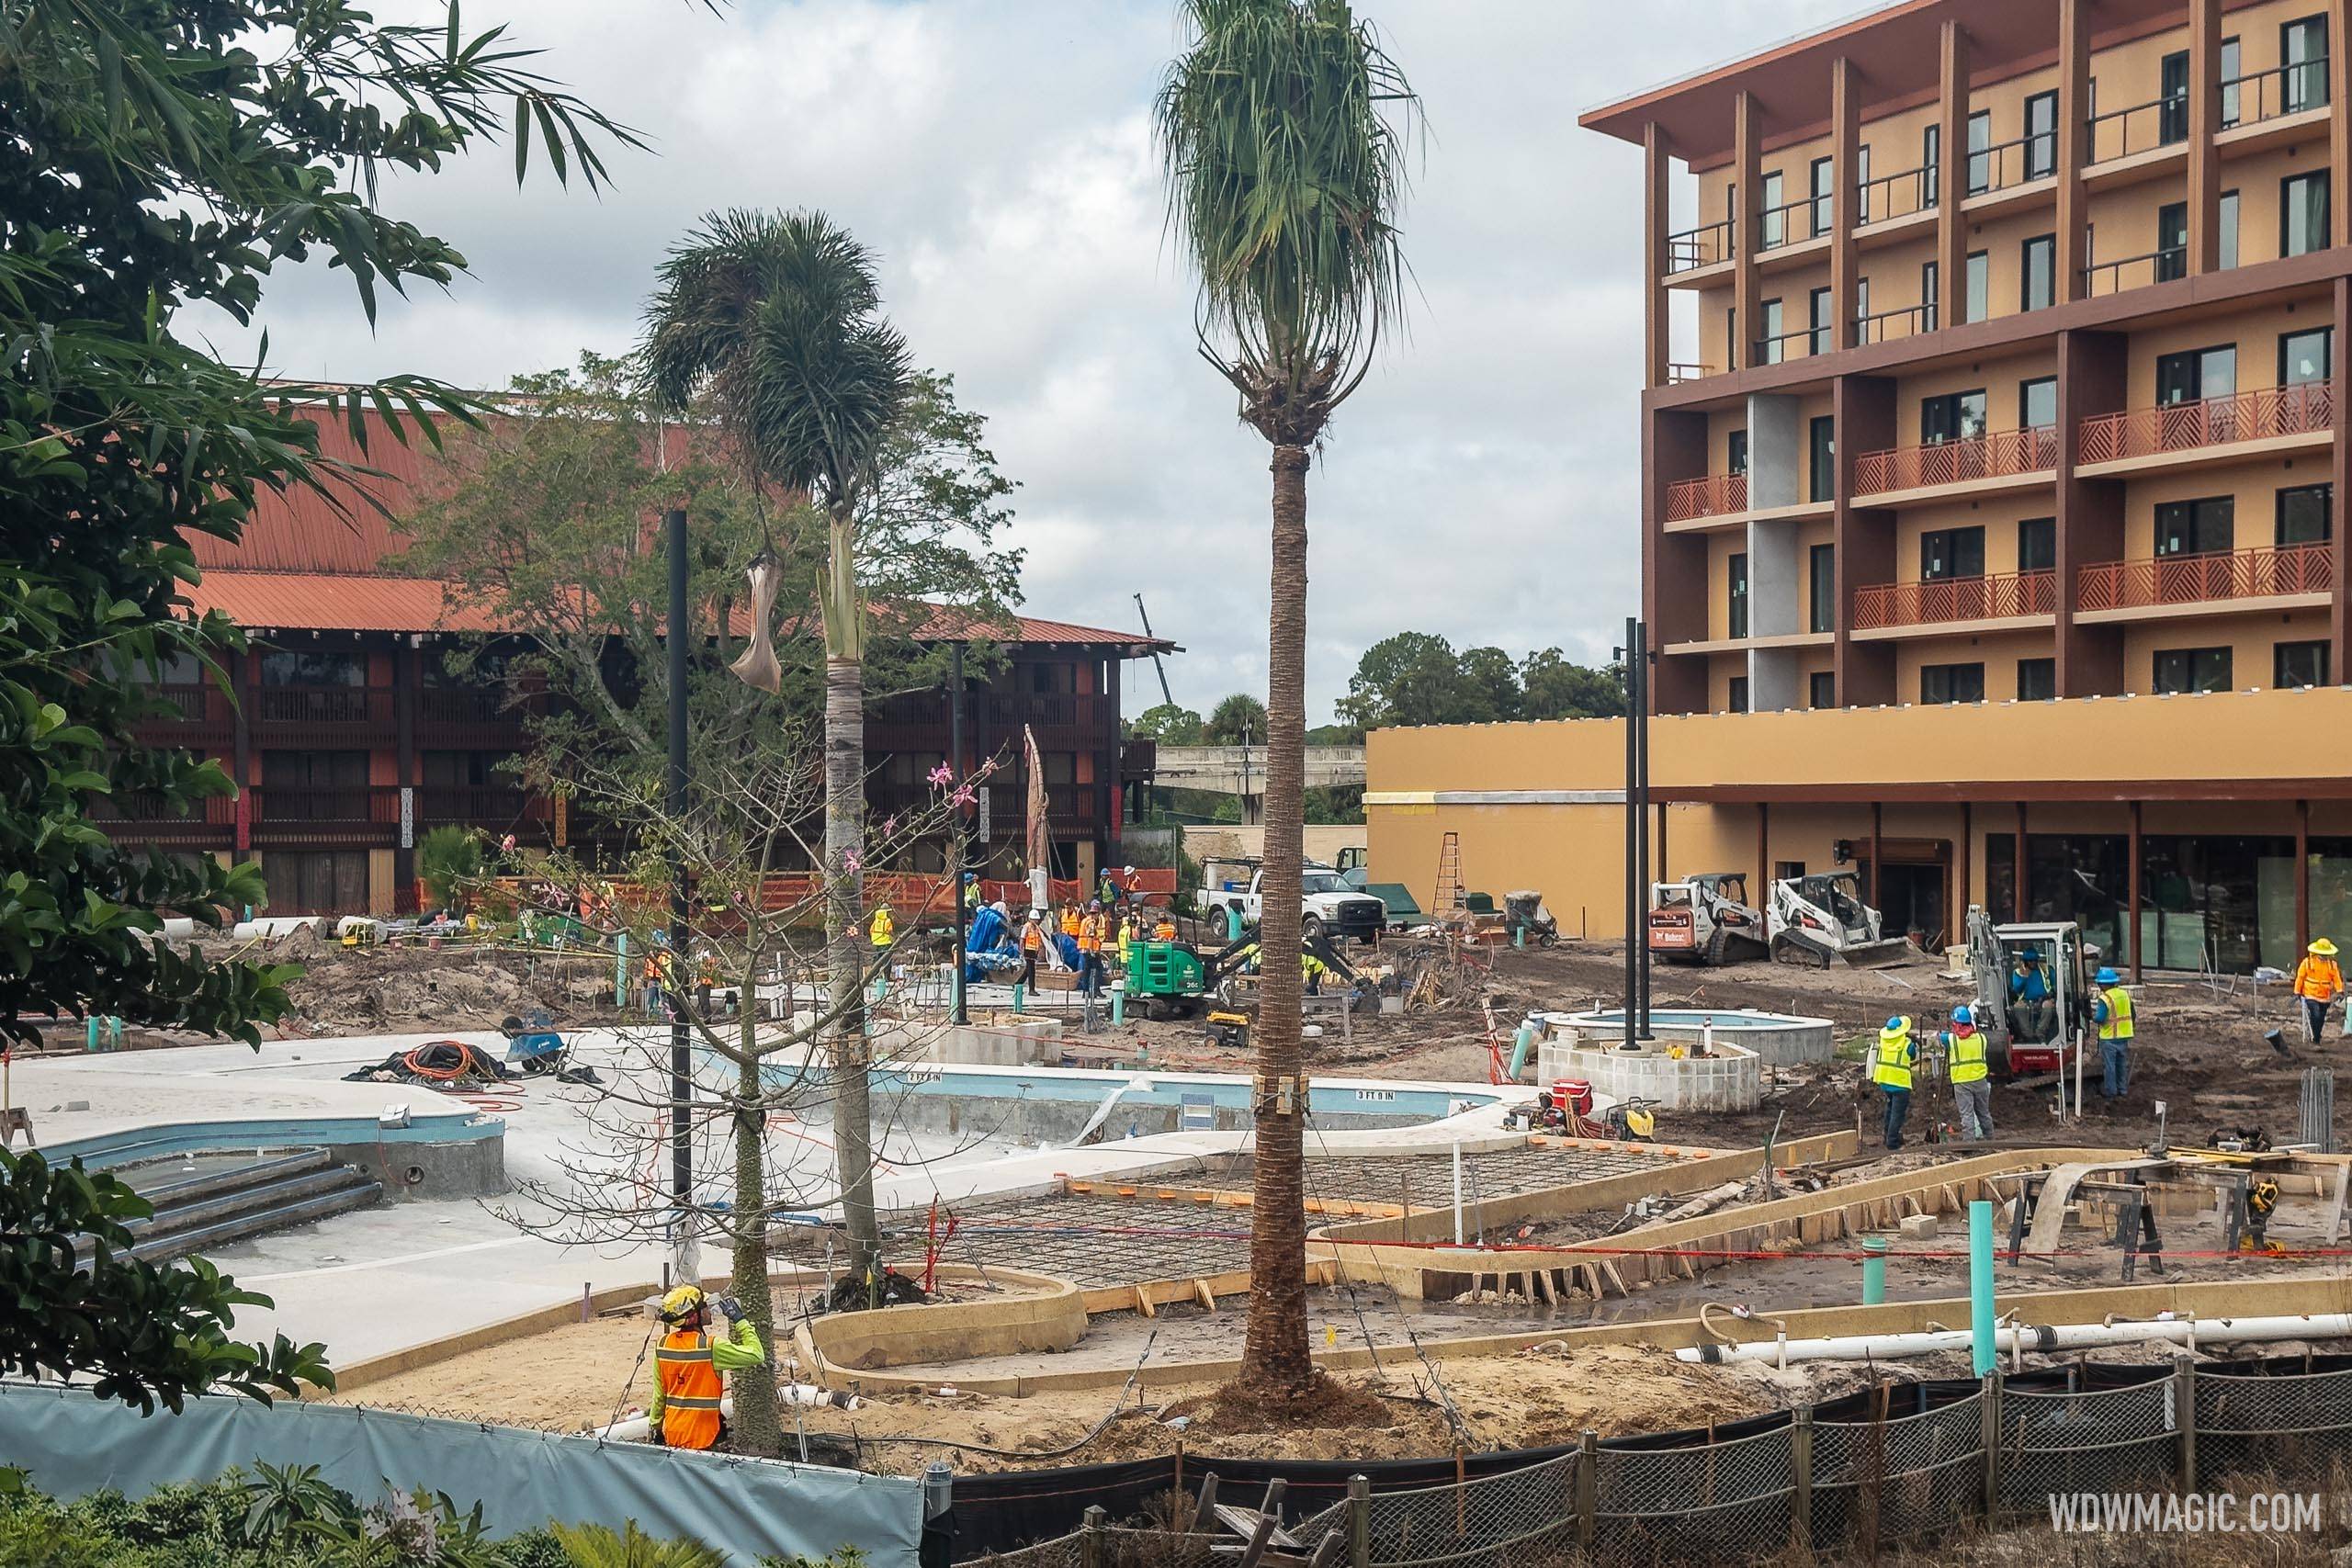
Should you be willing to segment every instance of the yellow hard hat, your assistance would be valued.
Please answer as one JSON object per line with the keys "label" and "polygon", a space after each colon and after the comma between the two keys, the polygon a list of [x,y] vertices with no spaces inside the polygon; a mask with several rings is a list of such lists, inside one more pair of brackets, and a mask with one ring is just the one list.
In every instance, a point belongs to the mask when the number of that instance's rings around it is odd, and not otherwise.
{"label": "yellow hard hat", "polygon": [[707,1309],[706,1294],[698,1285],[684,1284],[673,1289],[663,1297],[659,1314],[662,1321],[675,1323]]}
{"label": "yellow hard hat", "polygon": [[2310,943],[2309,950],[2312,953],[2323,956],[2334,956],[2337,951],[2335,944],[2329,938],[2322,937]]}

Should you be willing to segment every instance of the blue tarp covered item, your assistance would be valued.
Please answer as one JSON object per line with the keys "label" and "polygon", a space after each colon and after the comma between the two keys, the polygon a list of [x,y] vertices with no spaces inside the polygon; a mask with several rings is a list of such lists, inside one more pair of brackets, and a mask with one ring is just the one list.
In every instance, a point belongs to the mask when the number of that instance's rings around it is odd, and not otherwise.
{"label": "blue tarp covered item", "polygon": [[632,1519],[655,1537],[689,1536],[740,1562],[766,1554],[823,1558],[854,1545],[874,1568],[916,1568],[923,1512],[920,1480],[412,1416],[379,1409],[283,1401],[273,1406],[224,1395],[191,1398],[181,1414],[147,1416],[79,1387],[0,1383],[0,1451],[30,1471],[32,1484],[62,1500],[112,1487],[136,1499],[163,1483],[207,1482],[232,1465],[310,1463],[321,1467],[321,1479],[371,1503],[394,1487],[445,1491],[464,1508],[479,1498],[491,1531],[502,1536],[556,1521],[604,1523],[617,1530]]}
{"label": "blue tarp covered item", "polygon": [[966,942],[967,953],[989,953],[1010,942],[1010,932],[1004,916],[991,907],[982,907],[974,917]]}
{"label": "blue tarp covered item", "polygon": [[1080,961],[1080,953],[1075,937],[1066,933],[1057,933],[1053,939],[1066,966],[1072,969],[1078,968]]}

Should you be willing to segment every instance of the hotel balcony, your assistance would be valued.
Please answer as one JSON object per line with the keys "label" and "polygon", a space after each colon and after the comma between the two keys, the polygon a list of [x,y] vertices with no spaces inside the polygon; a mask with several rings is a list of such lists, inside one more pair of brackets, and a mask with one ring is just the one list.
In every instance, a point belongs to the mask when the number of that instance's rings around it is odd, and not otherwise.
{"label": "hotel balcony", "polygon": [[1745,513],[1747,509],[1748,480],[1745,473],[1712,476],[1672,482],[1667,487],[1665,521],[1669,524],[1683,523]]}
{"label": "hotel balcony", "polygon": [[1942,631],[1995,623],[2047,622],[2054,616],[2056,605],[2056,574],[2049,570],[1977,577],[1953,578],[1861,586],[1855,591],[1851,629],[1856,636],[1897,636],[1925,626]]}
{"label": "hotel balcony", "polygon": [[2332,440],[2335,411],[2331,386],[2315,382],[2288,387],[2258,389],[2229,396],[2115,412],[2083,419],[2077,430],[2076,471],[2086,477],[2176,468],[2208,466],[2326,445]]}
{"label": "hotel balcony", "polygon": [[1860,454],[1855,460],[1854,487],[1857,500],[1881,508],[1946,497],[2023,490],[2054,481],[2059,442],[2054,425],[1991,433],[1977,437]]}
{"label": "hotel balcony", "polygon": [[2331,597],[2335,568],[2335,545],[2324,542],[2092,564],[2082,568],[2077,579],[2078,618],[2086,621],[2145,619],[2187,613],[2233,613],[2326,605]]}

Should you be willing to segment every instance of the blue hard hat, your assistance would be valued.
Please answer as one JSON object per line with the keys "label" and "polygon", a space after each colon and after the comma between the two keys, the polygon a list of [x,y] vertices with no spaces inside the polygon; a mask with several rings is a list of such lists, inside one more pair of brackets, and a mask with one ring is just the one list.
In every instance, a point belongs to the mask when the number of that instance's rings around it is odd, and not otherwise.
{"label": "blue hard hat", "polygon": [[1956,1024],[1973,1024],[1973,1010],[1968,1006],[1963,1004],[1955,1008],[1951,1013],[1951,1021]]}
{"label": "blue hard hat", "polygon": [[1901,1015],[1889,1016],[1883,1028],[1889,1032],[1899,1032],[1908,1028],[1908,1020]]}
{"label": "blue hard hat", "polygon": [[2109,966],[2102,966],[2095,976],[2095,982],[2102,986],[2120,984],[2120,977],[2116,970]]}

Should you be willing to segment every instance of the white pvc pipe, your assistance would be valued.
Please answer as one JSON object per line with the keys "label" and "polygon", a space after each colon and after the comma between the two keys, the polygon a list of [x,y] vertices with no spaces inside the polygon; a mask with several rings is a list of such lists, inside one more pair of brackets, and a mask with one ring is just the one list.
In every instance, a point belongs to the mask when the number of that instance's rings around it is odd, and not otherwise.
{"label": "white pvc pipe", "polygon": [[[1996,1346],[2017,1355],[2150,1343],[2174,1342],[2194,1351],[2201,1345],[2302,1339],[2324,1340],[2352,1337],[2352,1313],[2204,1319],[2177,1318],[2079,1325],[2002,1326],[1996,1333]],[[1804,1360],[1852,1360],[1905,1359],[1971,1348],[1972,1333],[1964,1329],[1790,1339],[1785,1337],[1737,1344],[1687,1347],[1676,1350],[1677,1359],[1688,1362],[1770,1361],[1778,1365]]]}
{"label": "white pvc pipe", "polygon": [[[864,1402],[855,1395],[838,1394],[816,1385],[786,1383],[778,1385],[777,1395],[779,1405],[813,1408],[835,1405],[845,1410],[859,1409]],[[642,1441],[650,1435],[650,1419],[641,1412],[617,1420],[595,1434],[611,1441]],[[722,1396],[719,1408],[723,1416],[731,1416],[734,1406],[732,1394]]]}
{"label": "white pvc pipe", "polygon": [[1452,1165],[1453,1226],[1453,1243],[1457,1247],[1464,1244],[1463,1146],[1458,1139],[1452,1144]]}

